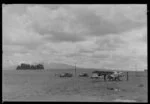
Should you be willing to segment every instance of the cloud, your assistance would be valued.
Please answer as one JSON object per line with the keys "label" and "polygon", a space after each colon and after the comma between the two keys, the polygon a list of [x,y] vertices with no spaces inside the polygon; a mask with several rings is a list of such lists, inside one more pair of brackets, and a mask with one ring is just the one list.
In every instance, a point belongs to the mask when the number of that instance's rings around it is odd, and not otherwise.
{"label": "cloud", "polygon": [[[51,9],[44,6],[40,6],[36,5],[35,6],[29,7],[27,9],[27,14],[32,21],[32,28],[37,32],[42,35],[47,35],[48,39],[54,42],[54,41],[59,42],[68,41],[73,42],[84,41],[86,36],[98,36],[110,34],[117,34],[123,32],[128,31],[135,28],[139,28],[146,24],[145,23],[146,15],[141,12],[145,10],[145,8],[141,6],[137,7],[142,7],[138,13],[134,13],[135,12],[137,8],[136,7],[131,5],[122,7],[117,5],[118,6],[112,5],[106,5],[106,7],[102,6],[98,6],[95,8],[90,7],[89,5],[79,6],[75,6],[73,5],[60,7],[56,9]],[[109,19],[105,12],[110,12],[110,17]],[[141,17],[143,17],[143,20],[141,20]],[[132,12],[133,14],[131,15]]]}
{"label": "cloud", "polygon": [[[96,35],[96,36],[108,34],[112,33],[113,34],[119,33],[131,30],[135,28],[139,28],[146,24],[146,5],[96,5],[88,6],[90,5],[85,5],[83,6],[70,6],[74,9],[72,11],[77,14],[77,19],[78,23],[81,23],[86,28],[87,28],[89,35]],[[70,8],[69,10],[71,10]]]}
{"label": "cloud", "polygon": [[36,6],[28,8],[28,12],[29,17],[32,21],[32,25],[31,25],[34,31],[35,31],[39,34],[43,36],[47,36],[45,37],[51,41],[56,42],[70,41],[69,42],[83,41],[84,39],[85,38],[77,33],[82,33],[82,29],[80,25],[76,25],[76,23],[74,21],[74,16],[72,16],[72,14],[62,7],[54,10],[53,9],[51,10],[43,6]]}
{"label": "cloud", "polygon": [[69,34],[69,33],[54,31],[55,32],[50,31],[52,32],[50,33],[54,35],[44,37],[49,40],[51,40],[51,42],[77,42],[86,40],[86,38],[85,37],[74,34]]}
{"label": "cloud", "polygon": [[[121,6],[117,5],[104,5],[106,6],[98,5],[89,5],[79,6],[71,5],[55,6],[49,5],[51,6],[41,5],[27,5],[29,6],[21,5],[14,5],[10,6],[6,6],[4,10],[3,9],[4,15],[4,28],[7,29],[8,27],[12,29],[12,27],[17,29],[18,30],[13,29],[15,35],[16,34],[27,34],[31,31],[33,31],[29,34],[33,34],[37,35],[34,37],[40,37],[39,35],[45,36],[46,34],[46,38],[54,42],[62,42],[66,41],[71,42],[75,42],[87,40],[86,39],[87,36],[98,36],[112,34],[117,34],[125,31],[129,31],[129,29],[131,29],[143,26],[145,23],[146,16],[143,11],[144,11],[146,6],[141,5],[137,6],[131,5],[128,6],[124,5]],[[136,12],[137,7],[139,7],[138,12]],[[16,12],[13,14],[9,12],[14,12],[12,11]],[[109,17],[107,12],[109,12],[110,16]],[[20,33],[21,30],[24,33]],[[18,41],[19,43],[18,39],[13,41]],[[21,15],[20,13],[25,13]],[[15,39],[17,38],[13,36]],[[30,37],[33,39],[35,38]],[[107,18],[110,17],[112,18]],[[9,26],[6,25],[8,24]]]}
{"label": "cloud", "polygon": [[[136,63],[137,64],[139,68],[145,68],[143,67],[147,66],[147,42],[146,44],[144,40],[143,42],[143,36],[145,36],[145,33],[147,29],[148,28],[144,27],[142,28],[137,30],[137,29],[119,34],[115,35],[108,35],[101,37],[97,37],[96,40],[93,39],[94,46],[96,46],[94,50],[93,48],[90,53],[90,51],[86,52],[84,51],[80,51],[80,53],[88,53],[88,55],[85,54],[81,56],[85,57],[84,58],[84,60],[82,60],[82,63],[86,63],[90,64],[94,62],[95,59],[97,63],[95,66],[100,67],[106,67],[117,68],[130,69],[135,70],[133,69]],[[91,46],[88,44],[87,50],[90,50],[92,46]],[[83,47],[85,48],[80,48],[83,50],[85,50],[87,48]],[[79,58],[78,58],[79,62],[81,59]],[[88,60],[90,61],[85,61]],[[80,55],[79,57],[81,57]],[[98,64],[99,62],[99,66]]]}
{"label": "cloud", "polygon": [[31,21],[29,20],[28,20],[27,16],[23,15],[19,16],[21,15],[15,14],[10,14],[8,13],[10,12],[7,11],[3,12],[3,35],[4,33],[3,38],[3,42],[6,46],[6,44],[10,45],[9,44],[13,45],[11,44],[18,45],[16,44],[21,45],[26,45],[30,47],[30,46],[34,45],[35,48],[36,43],[37,45],[41,43],[42,41],[41,42],[42,37],[33,31],[32,31],[27,27],[30,26]]}
{"label": "cloud", "polygon": [[146,66],[147,50],[147,24],[146,9],[146,5],[11,5],[3,6],[3,42],[4,60],[10,60],[13,62],[26,61],[30,60],[32,62],[41,61],[46,62],[53,61],[70,63],[79,62],[81,66],[88,67],[104,67],[108,66],[113,67],[128,67],[132,64],[134,64],[133,59],[135,56],[139,65]]}
{"label": "cloud", "polygon": [[30,51],[26,49],[26,48],[19,45],[5,45],[4,44],[3,49],[4,54],[9,55],[17,52],[22,53],[26,53]]}

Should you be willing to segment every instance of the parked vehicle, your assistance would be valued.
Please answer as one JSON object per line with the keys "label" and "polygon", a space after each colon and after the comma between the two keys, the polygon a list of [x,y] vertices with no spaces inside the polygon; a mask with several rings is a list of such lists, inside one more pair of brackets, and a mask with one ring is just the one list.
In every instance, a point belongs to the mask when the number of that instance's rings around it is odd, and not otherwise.
{"label": "parked vehicle", "polygon": [[88,77],[88,74],[86,73],[83,73],[79,74],[79,77]]}
{"label": "parked vehicle", "polygon": [[93,79],[98,79],[103,77],[104,76],[97,74],[99,73],[93,73],[91,77]]}
{"label": "parked vehicle", "polygon": [[125,76],[123,72],[119,72],[115,71],[113,73],[107,76],[107,79],[113,81],[120,81],[122,79],[119,79]]}
{"label": "parked vehicle", "polygon": [[64,73],[59,75],[61,76],[59,77],[70,77],[74,76],[70,73]]}

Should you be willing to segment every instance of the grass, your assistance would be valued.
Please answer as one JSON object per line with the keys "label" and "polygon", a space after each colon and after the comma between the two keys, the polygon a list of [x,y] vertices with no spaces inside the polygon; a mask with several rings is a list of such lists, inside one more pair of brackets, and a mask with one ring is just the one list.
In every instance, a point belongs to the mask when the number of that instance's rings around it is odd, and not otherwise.
{"label": "grass", "polygon": [[[49,70],[29,71],[21,71],[23,70],[18,71],[14,70],[10,71],[6,70],[8,71],[3,71],[3,100],[5,101],[16,100],[16,101],[20,100],[27,101],[32,100],[57,101],[61,100],[64,101],[89,101],[89,99],[91,99],[90,101],[107,101],[105,102],[115,101],[115,99],[130,100],[134,100],[140,102],[147,102],[147,73],[145,72],[139,72],[137,77],[134,72],[129,72],[129,81],[126,81],[126,79],[123,79],[123,81],[116,82],[114,81],[104,82],[104,80],[102,79],[92,79],[88,77],[87,78],[75,77],[70,78],[66,78],[54,77],[55,73],[58,73],[69,72],[73,73],[75,71],[69,70]],[[77,75],[83,72],[87,72],[90,76],[93,70],[77,70]],[[112,88],[116,89],[120,89],[120,91],[109,90]]]}

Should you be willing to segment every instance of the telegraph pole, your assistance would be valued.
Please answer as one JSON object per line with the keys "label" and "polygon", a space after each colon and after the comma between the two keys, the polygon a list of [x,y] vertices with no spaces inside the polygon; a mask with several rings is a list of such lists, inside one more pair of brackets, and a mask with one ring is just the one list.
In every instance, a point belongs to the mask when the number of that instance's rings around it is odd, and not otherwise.
{"label": "telegraph pole", "polygon": [[137,65],[135,64],[136,76],[137,78]]}
{"label": "telegraph pole", "polygon": [[75,64],[75,78],[76,76],[76,62]]}
{"label": "telegraph pole", "polygon": [[137,52],[135,51],[134,53],[135,57],[134,55],[135,62],[134,60],[135,64],[135,72],[136,70],[135,74],[136,78],[137,76],[137,55],[136,57]]}
{"label": "telegraph pole", "polygon": [[127,82],[129,80],[128,77],[128,70],[127,73]]}

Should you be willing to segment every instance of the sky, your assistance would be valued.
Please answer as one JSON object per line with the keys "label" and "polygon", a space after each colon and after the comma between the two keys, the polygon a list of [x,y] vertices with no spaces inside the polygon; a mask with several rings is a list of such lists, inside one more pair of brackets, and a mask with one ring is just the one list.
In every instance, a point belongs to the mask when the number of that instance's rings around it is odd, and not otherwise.
{"label": "sky", "polygon": [[85,4],[60,4],[6,4],[8,5],[2,4],[2,29],[3,51],[3,67],[6,67],[19,64],[22,62],[31,63],[63,63],[71,65],[78,64],[76,65],[80,67],[95,68],[107,68],[123,70],[135,70],[135,66],[139,70],[147,69],[147,5],[143,4],[90,4],[89,5]]}

